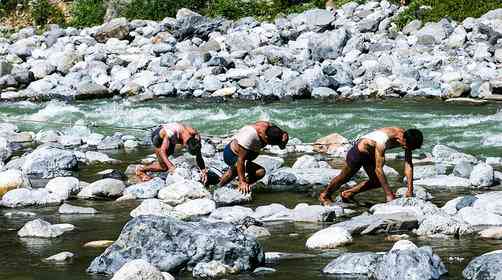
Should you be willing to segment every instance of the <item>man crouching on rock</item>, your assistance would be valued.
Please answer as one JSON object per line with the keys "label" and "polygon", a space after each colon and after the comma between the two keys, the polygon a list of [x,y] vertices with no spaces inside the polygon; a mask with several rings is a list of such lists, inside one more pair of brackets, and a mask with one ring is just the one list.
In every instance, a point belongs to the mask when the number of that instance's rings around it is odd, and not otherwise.
{"label": "man crouching on rock", "polygon": [[346,158],[346,162],[340,174],[331,180],[328,186],[320,195],[320,200],[326,207],[332,203],[332,194],[351,179],[362,166],[370,179],[364,181],[351,188],[340,193],[340,196],[343,202],[348,202],[352,200],[355,195],[361,192],[375,188],[382,187],[385,193],[387,202],[395,199],[395,195],[390,189],[385,175],[383,170],[385,161],[385,154],[386,150],[400,147],[405,150],[404,169],[404,174],[407,179],[408,188],[406,196],[410,198],[413,194],[413,174],[412,151],[421,147],[423,142],[423,136],[420,130],[412,129],[405,130],[397,127],[389,127],[376,130],[359,138],[348,152]]}
{"label": "man crouching on rock", "polygon": [[289,139],[288,133],[270,122],[260,121],[254,124],[243,127],[234,137],[230,143],[225,146],[223,155],[225,163],[230,167],[224,175],[220,178],[219,186],[224,186],[238,176],[239,182],[238,189],[243,193],[249,193],[253,184],[265,176],[265,168],[251,161],[257,158],[262,148],[268,145],[276,145],[283,149],[285,149]]}
{"label": "man crouching on rock", "polygon": [[196,156],[196,162],[201,171],[201,180],[204,185],[207,181],[207,171],[201,152],[201,141],[200,134],[192,127],[179,123],[170,123],[168,124],[162,124],[153,131],[151,135],[152,144],[154,145],[154,150],[158,160],[158,162],[145,166],[139,165],[136,169],[136,176],[142,181],[147,181],[153,179],[145,173],[148,172],[162,172],[166,171],[173,173],[176,168],[172,162],[167,158],[174,153],[176,144],[180,144],[187,147],[189,153]]}

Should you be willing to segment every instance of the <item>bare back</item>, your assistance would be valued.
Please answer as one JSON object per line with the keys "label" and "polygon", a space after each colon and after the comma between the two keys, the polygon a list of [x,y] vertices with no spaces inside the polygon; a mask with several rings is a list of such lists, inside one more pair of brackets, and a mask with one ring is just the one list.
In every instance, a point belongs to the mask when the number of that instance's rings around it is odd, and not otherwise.
{"label": "bare back", "polygon": [[396,127],[386,127],[374,131],[361,137],[358,145],[358,149],[362,152],[370,153],[374,153],[375,149],[378,145],[380,149],[386,150],[402,147],[402,143],[404,138],[404,129]]}

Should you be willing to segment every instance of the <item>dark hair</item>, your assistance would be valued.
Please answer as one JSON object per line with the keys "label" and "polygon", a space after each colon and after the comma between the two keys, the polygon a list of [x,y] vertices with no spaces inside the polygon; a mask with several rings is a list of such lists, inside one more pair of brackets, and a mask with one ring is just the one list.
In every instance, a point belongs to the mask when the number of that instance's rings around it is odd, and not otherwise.
{"label": "dark hair", "polygon": [[267,136],[270,143],[268,144],[276,145],[280,144],[282,141],[282,136],[284,132],[283,130],[278,127],[274,125],[268,127],[265,132]]}
{"label": "dark hair", "polygon": [[187,149],[190,154],[195,155],[201,150],[201,144],[200,140],[196,139],[196,137],[192,137],[188,139],[187,144]]}
{"label": "dark hair", "polygon": [[417,129],[409,129],[404,132],[404,136],[406,143],[407,146],[412,150],[421,148],[421,147],[423,143],[423,135],[421,131]]}

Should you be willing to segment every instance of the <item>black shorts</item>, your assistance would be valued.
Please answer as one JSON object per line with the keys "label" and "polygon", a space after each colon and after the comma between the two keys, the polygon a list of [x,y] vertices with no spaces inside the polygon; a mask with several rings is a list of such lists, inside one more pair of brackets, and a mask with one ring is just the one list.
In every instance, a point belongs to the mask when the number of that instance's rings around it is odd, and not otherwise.
{"label": "black shorts", "polygon": [[359,141],[358,140],[351,148],[348,152],[346,158],[346,162],[349,167],[353,170],[357,171],[358,170],[363,166],[372,164],[373,166],[375,163],[375,157],[365,152],[361,152],[358,148]]}
{"label": "black shorts", "polygon": [[[159,148],[162,146],[163,138],[159,135],[162,129],[161,125],[151,132],[151,140],[154,147]],[[172,155],[173,154],[175,149],[175,145],[169,145],[169,147],[167,153],[168,155]]]}

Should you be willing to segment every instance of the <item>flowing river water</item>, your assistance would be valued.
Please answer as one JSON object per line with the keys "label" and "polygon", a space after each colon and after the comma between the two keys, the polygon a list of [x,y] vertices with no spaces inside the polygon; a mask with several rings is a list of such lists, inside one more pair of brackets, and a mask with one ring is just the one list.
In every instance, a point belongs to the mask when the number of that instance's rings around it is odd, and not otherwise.
{"label": "flowing river water", "polygon": [[[389,126],[416,127],[424,131],[425,139],[424,152],[430,152],[434,145],[440,143],[455,147],[479,157],[502,155],[502,147],[481,145],[481,140],[490,135],[502,133],[502,112],[497,104],[475,107],[436,103],[389,101],[380,103],[362,102],[345,104],[307,101],[265,104],[240,102],[234,103],[216,103],[187,100],[166,99],[158,102],[132,103],[125,101],[97,101],[67,104],[60,102],[41,103],[20,102],[0,105],[0,118],[17,119],[20,129],[36,131],[45,128],[64,130],[70,128],[50,124],[23,122],[19,120],[59,122],[92,122],[100,125],[146,127],[169,121],[180,121],[190,123],[204,133],[215,135],[225,135],[247,123],[262,119],[272,120],[289,131],[291,136],[309,142],[336,131],[350,139],[378,127]],[[7,219],[4,215],[9,209],[0,209],[0,279],[110,279],[105,276],[87,274],[85,270],[93,258],[104,249],[84,248],[82,244],[94,240],[117,239],[123,225],[130,219],[129,212],[138,205],[138,201],[120,202],[74,200],[71,204],[96,208],[100,214],[88,216],[65,216],[57,214],[57,207],[35,208],[25,209],[52,223],[72,223],[77,229],[56,239],[22,239],[17,237],[16,231],[32,218]],[[337,250],[325,251],[306,250],[305,245],[306,239],[313,233],[330,224],[288,223],[271,223],[266,225],[273,235],[269,238],[260,240],[265,250],[309,254],[303,258],[285,260],[267,265],[276,269],[276,273],[256,276],[249,274],[227,277],[233,279],[335,279],[321,274],[320,270],[338,254],[345,251],[388,251],[394,242],[384,240],[386,235],[355,236],[353,244]],[[489,241],[471,238],[455,239],[419,239],[411,237],[418,246],[430,245],[441,257],[450,272],[444,279],[462,279],[461,272],[472,258],[486,252],[502,248],[502,241]],[[80,170],[79,179],[91,182],[97,179],[96,172],[109,168],[124,170],[127,164],[134,163],[152,152],[148,149],[141,148],[131,152],[114,152],[109,155],[123,161],[122,165],[93,165]],[[312,193],[255,193],[251,207],[273,203],[281,203],[291,208],[301,202],[316,204],[318,199]],[[70,251],[77,255],[71,264],[59,265],[45,263],[42,259],[62,251]],[[448,200],[466,193],[478,193],[482,191],[468,191],[448,192],[432,190],[433,202],[441,206]],[[378,190],[363,195],[360,200],[375,203],[383,201],[383,193]],[[191,279],[191,273],[186,272],[176,275],[177,279]],[[389,162],[391,166],[401,171],[402,162]],[[124,133],[144,136],[140,131],[124,131]],[[399,179],[390,182],[394,189],[400,186]],[[108,135],[114,132],[107,129],[94,130]],[[294,162],[294,156],[287,159],[288,166]],[[360,212],[366,209],[356,208]]]}

